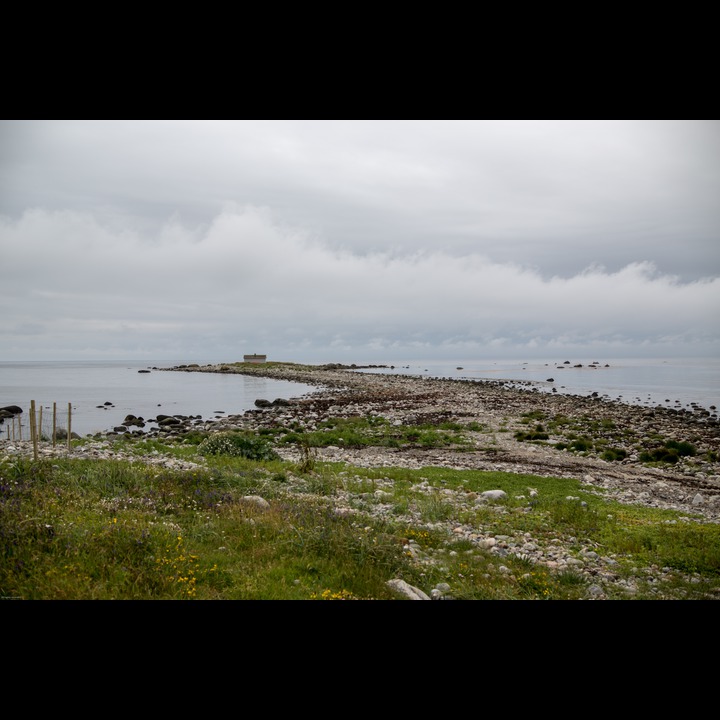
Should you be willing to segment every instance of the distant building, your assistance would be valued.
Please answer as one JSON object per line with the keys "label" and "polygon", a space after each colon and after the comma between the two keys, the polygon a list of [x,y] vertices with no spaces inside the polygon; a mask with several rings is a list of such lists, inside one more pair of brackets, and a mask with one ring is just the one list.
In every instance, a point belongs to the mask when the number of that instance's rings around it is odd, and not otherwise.
{"label": "distant building", "polygon": [[244,362],[253,363],[265,363],[267,360],[267,355],[249,354],[251,355],[244,355]]}

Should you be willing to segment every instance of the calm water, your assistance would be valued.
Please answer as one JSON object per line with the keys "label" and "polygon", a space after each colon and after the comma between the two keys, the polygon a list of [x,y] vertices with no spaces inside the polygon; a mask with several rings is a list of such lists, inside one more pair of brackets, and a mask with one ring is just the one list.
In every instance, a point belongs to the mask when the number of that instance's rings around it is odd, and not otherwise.
{"label": "calm water", "polygon": [[[297,398],[315,390],[314,386],[253,376],[206,373],[162,372],[138,373],[147,366],[107,362],[39,362],[0,362],[0,407],[17,404],[24,409],[23,422],[28,423],[30,401],[35,400],[37,410],[42,406],[44,427],[52,418],[53,402],[57,407],[58,427],[67,427],[67,404],[72,404],[72,430],[80,435],[109,430],[120,424],[129,413],[150,420],[158,414],[200,415],[205,419],[241,413],[254,408],[255,399]],[[720,407],[720,360],[710,359],[647,360],[643,359],[609,360],[594,358],[587,360],[521,362],[516,360],[415,361],[386,363],[395,367],[360,371],[449,378],[502,380],[517,386],[537,387],[539,391],[588,396],[596,391],[603,398],[641,405],[686,408],[696,405],[714,412],[713,406]],[[0,437],[7,437],[8,421],[0,427]]]}
{"label": "calm water", "polygon": [[470,360],[453,362],[423,361],[398,362],[393,369],[370,369],[361,371],[418,375],[430,377],[507,380],[519,385],[531,384],[540,391],[579,395],[589,395],[596,392],[602,397],[632,404],[677,408],[690,407],[693,403],[705,409],[720,407],[720,361],[712,358],[692,359],[610,359],[596,358],[576,360],[572,359],[566,364],[564,360],[522,362],[517,360]]}
{"label": "calm water", "polygon": [[[153,371],[149,373],[138,373],[147,366],[105,362],[0,362],[0,406],[17,405],[23,408],[23,425],[29,424],[30,400],[35,400],[36,409],[43,408],[43,427],[52,422],[53,402],[57,411],[57,426],[67,428],[68,402],[72,405],[71,429],[80,435],[109,430],[119,425],[129,413],[149,420],[158,414],[175,415],[200,415],[205,419],[232,414],[239,414],[254,407],[255,400],[261,398],[269,400],[295,398],[317,389],[313,386],[252,376],[203,373]],[[9,424],[7,420],[0,428],[0,437],[6,438]],[[145,430],[156,426],[146,425]]]}

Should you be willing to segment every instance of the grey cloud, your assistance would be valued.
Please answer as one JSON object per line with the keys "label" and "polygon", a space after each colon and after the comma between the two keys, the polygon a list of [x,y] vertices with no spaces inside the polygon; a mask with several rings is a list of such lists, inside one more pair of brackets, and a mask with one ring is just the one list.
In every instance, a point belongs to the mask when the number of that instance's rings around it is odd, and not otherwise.
{"label": "grey cloud", "polygon": [[[176,222],[154,242],[101,229],[92,217],[70,213],[30,213],[18,222],[4,221],[2,238],[8,249],[0,278],[4,306],[13,308],[0,321],[1,331],[33,322],[33,317],[52,317],[55,341],[68,346],[74,336],[92,344],[99,337],[122,346],[123,340],[137,347],[194,346],[200,338],[211,344],[237,342],[303,349],[313,347],[319,352],[389,352],[398,349],[464,348],[486,353],[488,348],[523,349],[587,345],[695,343],[700,350],[717,342],[720,277],[689,282],[659,272],[651,263],[631,264],[614,273],[596,265],[574,276],[544,278],[538,271],[515,264],[497,263],[475,253],[460,257],[441,252],[419,252],[412,255],[360,254],[338,250],[275,223],[265,209],[229,207],[212,222],[204,236],[185,230]],[[19,267],[23,283],[12,280]],[[62,243],[47,244],[50,237],[63,239]],[[61,265],[66,254],[77,261]]]}
{"label": "grey cloud", "polygon": [[46,349],[80,347],[86,353],[196,349],[220,352],[240,344],[272,345],[298,353],[469,352],[528,351],[567,346],[714,351],[718,342],[720,122],[709,121],[0,121],[0,292],[6,313],[0,319],[0,332],[13,340],[6,353],[37,352],[42,341],[16,329],[45,326]]}

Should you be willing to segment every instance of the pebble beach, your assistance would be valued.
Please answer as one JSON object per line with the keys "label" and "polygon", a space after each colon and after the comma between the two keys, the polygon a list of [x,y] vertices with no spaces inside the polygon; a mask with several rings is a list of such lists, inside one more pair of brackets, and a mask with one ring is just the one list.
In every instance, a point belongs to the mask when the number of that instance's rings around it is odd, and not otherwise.
{"label": "pebble beach", "polygon": [[[166,372],[248,374],[311,385],[318,389],[291,399],[257,398],[256,408],[237,415],[219,412],[213,417],[177,416],[144,434],[149,436],[183,433],[191,429],[218,432],[236,429],[255,430],[293,424],[311,432],[330,417],[382,416],[394,424],[414,425],[452,422],[464,425],[477,424],[483,429],[467,433],[476,441],[473,450],[369,447],[365,448],[318,447],[319,459],[363,466],[411,467],[438,466],[466,469],[491,470],[543,476],[573,477],[602,488],[622,501],[698,513],[712,521],[720,521],[720,424],[716,413],[703,409],[646,408],[600,398],[542,393],[495,380],[470,381],[360,372],[356,366],[321,365],[310,366],[287,363],[250,365],[244,364],[183,365],[153,369]],[[540,440],[518,440],[518,434],[527,431],[529,420],[544,426],[561,417],[566,430],[610,445],[622,459],[607,461],[591,451],[572,452],[562,446],[568,439],[561,431]],[[662,441],[691,444],[695,454],[679,457],[675,463],[648,463],[642,454]],[[98,435],[72,453],[79,455],[112,457],[114,453],[106,441],[119,431],[134,432],[131,420],[125,428]],[[0,452],[7,454],[32,454],[32,443],[1,439]],[[64,443],[54,447],[41,443],[40,452],[49,455],[67,452]],[[293,445],[279,449],[286,459],[296,459]]]}
{"label": "pebble beach", "polygon": [[[340,366],[297,366],[288,364],[247,366],[218,365],[168,367],[175,372],[240,372],[315,385],[319,390],[274,406],[272,398],[263,398],[268,405],[237,416],[218,417],[198,424],[220,430],[237,428],[256,429],[293,421],[310,430],[329,417],[380,415],[392,422],[406,424],[457,422],[461,424],[479,423],[483,429],[475,434],[476,446],[473,452],[432,449],[375,448],[355,449],[330,447],[319,449],[323,459],[360,465],[421,467],[431,465],[578,478],[611,491],[625,501],[702,513],[709,519],[720,520],[720,425],[716,414],[699,408],[695,411],[640,407],[591,397],[547,394],[509,386],[503,381],[463,381],[358,372],[355,368]],[[559,436],[535,443],[517,440],[515,433],[527,428],[527,417],[566,418],[576,432],[582,427],[590,435],[609,435],[625,457],[619,461],[607,461],[590,453],[576,453],[557,448]],[[692,443],[697,454],[679,458],[674,465],[642,462],[642,450],[651,446],[654,438]]]}
{"label": "pebble beach", "polygon": [[[144,435],[173,435],[195,430],[215,432],[293,427],[312,432],[327,419],[378,416],[397,425],[455,423],[469,427],[467,434],[474,441],[471,448],[369,447],[355,448],[332,446],[315,448],[318,460],[345,463],[351,467],[398,468],[446,467],[454,469],[508,472],[539,477],[577,478],[586,489],[618,502],[678,511],[681,521],[720,523],[720,427],[716,417],[708,412],[645,408],[588,397],[546,394],[509,386],[499,381],[463,381],[358,372],[356,368],[329,366],[219,364],[169,367],[157,371],[255,374],[314,386],[317,390],[289,399],[257,398],[254,409],[236,415],[219,413],[210,418],[180,416]],[[502,558],[512,553],[559,572],[572,569],[588,578],[588,599],[607,599],[608,588],[630,598],[640,583],[657,583],[659,589],[671,569],[657,567],[634,578],[621,577],[615,570],[615,558],[602,556],[589,546],[578,551],[560,539],[546,546],[530,535],[506,537],[453,522],[444,530],[497,557],[502,572]],[[121,448],[112,440],[118,432],[90,436],[71,451],[74,457],[127,459],[165,467],[191,469],[195,464],[150,451],[145,458]],[[610,461],[590,451],[573,452],[563,447],[563,427],[570,427],[593,439],[611,442],[622,459]],[[695,454],[682,456],[672,463],[648,463],[643,454],[661,439],[692,444]],[[397,592],[411,599],[451,599],[452,587],[418,588],[397,586]],[[0,456],[31,455],[32,443],[1,440]],[[554,430],[540,441],[523,439],[530,418]],[[469,503],[485,502],[489,499],[447,490],[446,501],[461,509]],[[340,490],[334,502],[337,513],[353,513],[360,500]],[[413,540],[405,548],[420,563],[438,562]],[[38,450],[44,458],[71,452],[62,442],[55,447],[43,442]],[[283,460],[301,461],[299,447],[290,444],[276,447]],[[378,516],[390,509],[377,501],[363,504],[365,511]],[[288,474],[288,492],[293,492],[293,484],[306,482],[300,476]],[[387,477],[387,489],[379,479],[375,495],[390,491],[392,481]],[[538,490],[528,486],[530,496]],[[562,426],[552,423],[562,417]]]}

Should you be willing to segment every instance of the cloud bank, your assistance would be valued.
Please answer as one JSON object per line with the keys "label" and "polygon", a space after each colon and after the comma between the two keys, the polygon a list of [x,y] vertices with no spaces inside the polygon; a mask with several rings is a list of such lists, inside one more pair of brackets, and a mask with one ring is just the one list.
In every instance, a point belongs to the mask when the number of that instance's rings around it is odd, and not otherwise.
{"label": "cloud bank", "polygon": [[594,263],[573,274],[549,274],[519,262],[500,261],[480,252],[432,248],[379,250],[337,246],[305,228],[280,222],[269,207],[228,203],[209,222],[189,224],[174,215],[154,230],[124,228],[91,211],[27,209],[18,218],[0,215],[0,290],[3,312],[0,316],[0,359],[136,359],[151,362],[212,362],[238,360],[245,353],[266,353],[273,359],[306,362],[396,362],[406,359],[451,359],[477,357],[631,356],[717,355],[720,345],[720,278],[710,276],[689,280],[662,272],[650,261],[631,262],[612,270]]}

